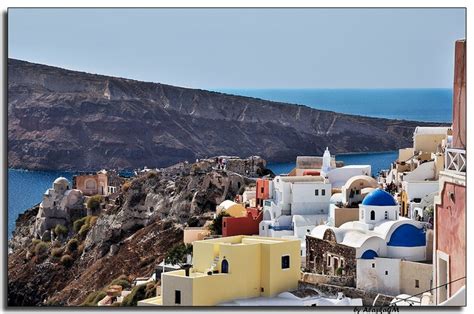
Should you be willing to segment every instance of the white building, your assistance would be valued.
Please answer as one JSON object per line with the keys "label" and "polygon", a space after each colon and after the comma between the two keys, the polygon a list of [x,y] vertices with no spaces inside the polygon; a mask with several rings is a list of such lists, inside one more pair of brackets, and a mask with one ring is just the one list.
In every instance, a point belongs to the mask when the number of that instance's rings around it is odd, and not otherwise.
{"label": "white building", "polygon": [[[328,266],[334,264],[340,266],[342,260],[357,259],[356,270],[358,286],[363,287],[371,286],[374,282],[390,291],[390,287],[400,285],[396,278],[400,276],[399,266],[400,260],[413,261],[425,261],[427,256],[427,237],[423,223],[399,216],[399,206],[392,195],[380,189],[376,189],[365,197],[363,201],[359,206],[359,220],[345,223],[338,228],[325,225],[320,225],[314,228],[311,232],[312,241],[336,241],[335,245],[355,248],[355,256],[337,256],[330,252],[322,253],[312,249],[315,253],[324,255],[313,257],[321,263],[325,263],[329,255],[332,260],[337,259],[336,263],[327,261]],[[371,270],[377,262],[380,266],[377,271]],[[382,274],[376,272],[383,269]],[[390,275],[396,276],[390,279]],[[317,268],[322,269],[319,264]]]}
{"label": "white building", "polygon": [[427,207],[433,206],[434,202],[434,198],[439,192],[439,181],[404,181],[402,184],[403,191],[405,191],[408,202],[407,206],[408,208],[408,217],[415,220],[419,215],[422,219],[426,216],[426,212]]}
{"label": "white building", "polygon": [[328,180],[321,176],[276,176],[270,185],[270,199],[264,201],[263,212],[263,219],[260,223],[259,228],[259,235],[273,237],[294,237],[299,238],[302,242],[301,254],[305,257],[305,248],[304,238],[306,233],[316,225],[322,222],[325,223],[327,219],[331,194],[331,185]]}

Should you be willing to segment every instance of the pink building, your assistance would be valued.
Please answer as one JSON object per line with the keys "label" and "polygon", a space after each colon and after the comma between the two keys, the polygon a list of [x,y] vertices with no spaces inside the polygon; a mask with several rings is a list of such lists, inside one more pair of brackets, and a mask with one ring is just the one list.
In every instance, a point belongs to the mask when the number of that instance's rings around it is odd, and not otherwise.
{"label": "pink building", "polygon": [[445,168],[439,174],[440,195],[435,203],[434,220],[434,287],[443,286],[434,291],[436,304],[447,305],[466,305],[464,289],[466,284],[466,186],[466,94],[466,44],[465,40],[458,40],[455,46],[455,70],[453,96],[453,137],[445,152]]}

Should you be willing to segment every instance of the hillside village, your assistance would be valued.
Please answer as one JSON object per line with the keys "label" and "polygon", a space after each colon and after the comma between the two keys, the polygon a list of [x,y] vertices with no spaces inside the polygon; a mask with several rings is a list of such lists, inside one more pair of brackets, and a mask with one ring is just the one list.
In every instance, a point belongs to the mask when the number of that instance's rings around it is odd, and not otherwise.
{"label": "hillside village", "polygon": [[[453,121],[450,127],[418,126],[413,133],[413,146],[399,149],[398,159],[377,175],[369,165],[344,165],[326,148],[322,156],[297,156],[295,168],[287,174],[275,175],[267,169],[265,160],[257,156],[246,158],[219,156],[159,169],[140,168],[128,178],[113,170],[77,174],[71,182],[64,178],[57,178],[45,193],[40,204],[20,217],[12,240],[8,271],[13,278],[18,263],[38,273],[40,268],[64,270],[67,274],[64,285],[58,284],[51,290],[45,289],[38,298],[29,301],[49,305],[124,306],[267,306],[290,305],[299,306],[358,305],[465,305],[466,247],[465,227],[466,203],[466,158],[465,41],[457,41],[453,97]],[[68,273],[92,267],[98,269],[88,277]],[[98,274],[101,281],[86,288],[86,278],[93,281]],[[161,237],[167,237],[168,242],[155,242]],[[20,295],[8,294],[12,301]],[[26,277],[18,282],[29,282]],[[18,293],[18,288],[8,285]]]}

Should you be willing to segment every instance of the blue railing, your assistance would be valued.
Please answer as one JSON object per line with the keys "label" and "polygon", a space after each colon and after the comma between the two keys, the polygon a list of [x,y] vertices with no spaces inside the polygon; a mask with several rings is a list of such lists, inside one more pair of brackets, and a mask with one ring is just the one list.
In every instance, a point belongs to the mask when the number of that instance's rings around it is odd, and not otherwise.
{"label": "blue railing", "polygon": [[271,225],[270,224],[269,229],[272,229],[276,231],[293,230],[293,226],[289,225],[291,226],[275,226]]}

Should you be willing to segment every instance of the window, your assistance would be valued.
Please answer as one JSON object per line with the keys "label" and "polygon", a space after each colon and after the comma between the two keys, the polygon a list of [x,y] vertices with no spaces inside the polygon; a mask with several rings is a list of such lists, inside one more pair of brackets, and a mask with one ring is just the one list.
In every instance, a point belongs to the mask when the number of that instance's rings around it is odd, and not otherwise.
{"label": "window", "polygon": [[385,211],[385,219],[388,219],[388,211]]}
{"label": "window", "polygon": [[265,226],[263,224],[262,226],[262,230],[265,230]]}
{"label": "window", "polygon": [[261,192],[263,195],[264,191],[264,187],[261,187]]}
{"label": "window", "polygon": [[181,304],[181,291],[179,290],[175,290],[175,304]]}
{"label": "window", "polygon": [[85,181],[85,185],[86,189],[90,189],[95,190],[97,187],[96,183],[94,179],[88,179]]}
{"label": "window", "polygon": [[229,265],[228,261],[224,258],[222,261],[221,266],[221,272],[224,273],[228,273],[229,271]]}
{"label": "window", "polygon": [[388,275],[388,271],[385,271],[385,275]]}
{"label": "window", "polygon": [[315,196],[318,196],[319,195],[319,191],[317,188],[315,191]]}
{"label": "window", "polygon": [[325,196],[325,189],[322,189],[321,191],[321,195],[324,196]]}
{"label": "window", "polygon": [[373,209],[370,214],[370,220],[375,220],[375,212]]}
{"label": "window", "polygon": [[342,258],[340,261],[340,267],[343,268],[344,266],[344,261]]}
{"label": "window", "polygon": [[329,254],[327,257],[327,266],[330,267],[331,265],[331,257]]}
{"label": "window", "polygon": [[375,263],[372,263],[372,268],[375,268]]}
{"label": "window", "polygon": [[356,188],[355,193],[357,195],[361,194],[360,193],[360,190],[357,190]]}
{"label": "window", "polygon": [[415,288],[419,288],[419,280],[415,280]]}
{"label": "window", "polygon": [[281,257],[281,265],[282,269],[286,269],[290,268],[290,256],[288,255],[286,255]]}
{"label": "window", "polygon": [[226,222],[224,220],[223,225],[223,227],[226,227]]}

